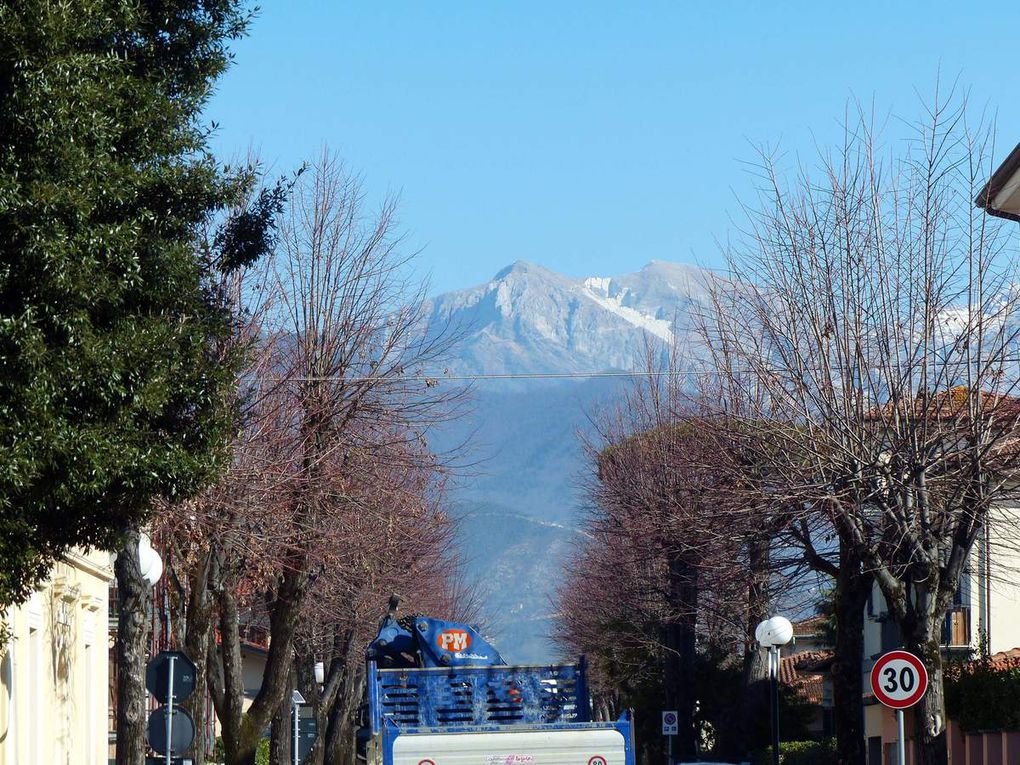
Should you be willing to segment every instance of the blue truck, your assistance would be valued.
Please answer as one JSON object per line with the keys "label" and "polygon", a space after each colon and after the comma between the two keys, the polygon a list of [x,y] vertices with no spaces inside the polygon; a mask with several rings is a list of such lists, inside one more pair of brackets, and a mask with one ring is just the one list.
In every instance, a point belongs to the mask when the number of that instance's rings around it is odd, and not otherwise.
{"label": "blue truck", "polygon": [[593,722],[584,660],[564,665],[508,665],[493,646],[473,626],[419,616],[397,619],[397,600],[391,600],[389,611],[367,653],[367,724],[360,736],[367,765],[634,765],[633,722],[629,712],[615,722]]}

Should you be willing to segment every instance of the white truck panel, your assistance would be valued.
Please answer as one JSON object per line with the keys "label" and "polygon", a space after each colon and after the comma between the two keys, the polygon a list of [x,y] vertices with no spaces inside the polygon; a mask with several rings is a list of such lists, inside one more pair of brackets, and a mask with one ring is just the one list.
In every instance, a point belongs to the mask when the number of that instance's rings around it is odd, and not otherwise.
{"label": "white truck panel", "polygon": [[580,730],[553,730],[431,734],[409,734],[397,736],[393,744],[393,765],[626,765],[626,743],[622,734],[616,729],[584,729]]}

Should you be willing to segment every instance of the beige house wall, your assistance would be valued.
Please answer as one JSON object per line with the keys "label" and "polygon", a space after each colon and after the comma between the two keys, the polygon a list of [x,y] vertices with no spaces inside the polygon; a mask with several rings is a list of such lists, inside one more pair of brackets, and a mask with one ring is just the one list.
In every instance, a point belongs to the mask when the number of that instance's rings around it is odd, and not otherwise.
{"label": "beige house wall", "polygon": [[87,555],[72,553],[55,566],[47,582],[25,604],[7,613],[3,620],[13,634],[0,662],[0,765],[107,765],[108,655],[108,588],[113,576],[108,553],[98,552]]}

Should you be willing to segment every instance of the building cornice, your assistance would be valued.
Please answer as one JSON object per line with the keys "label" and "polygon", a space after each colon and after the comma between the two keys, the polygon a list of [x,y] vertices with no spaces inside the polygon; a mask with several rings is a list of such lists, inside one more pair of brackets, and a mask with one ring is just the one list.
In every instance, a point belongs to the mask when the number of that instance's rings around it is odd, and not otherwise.
{"label": "building cornice", "polygon": [[71,566],[83,572],[110,583],[114,580],[114,575],[112,567],[108,562],[105,566],[97,563],[88,557],[76,551],[68,551],[62,556],[62,561]]}

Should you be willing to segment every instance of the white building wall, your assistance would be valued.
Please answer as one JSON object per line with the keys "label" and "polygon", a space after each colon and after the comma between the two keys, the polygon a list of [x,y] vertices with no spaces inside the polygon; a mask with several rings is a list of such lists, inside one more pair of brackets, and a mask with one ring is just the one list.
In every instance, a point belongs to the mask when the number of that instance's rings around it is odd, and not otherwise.
{"label": "white building wall", "polygon": [[0,662],[0,765],[107,765],[108,645],[108,589],[112,576],[107,553],[71,554],[54,568],[48,581],[23,605],[10,611],[3,620],[14,634]]}
{"label": "white building wall", "polygon": [[[987,621],[990,652],[994,654],[1020,647],[1020,538],[1020,508],[998,508],[993,516],[990,532],[990,562],[986,559],[981,566],[974,567],[988,570],[988,589],[990,593],[990,617]],[[985,629],[984,609],[982,609],[981,630]],[[984,544],[980,544],[978,552],[984,554]]]}
{"label": "white building wall", "polygon": [[[970,609],[969,646],[960,646],[954,649],[966,652],[967,648],[976,653],[981,647],[981,641],[987,637],[991,654],[1020,647],[1020,544],[1009,540],[1020,532],[1020,508],[998,509],[989,534],[991,545],[982,539],[974,546],[966,571],[967,582],[962,585],[962,606]],[[882,645],[882,625],[879,617],[888,610],[879,587],[875,585],[872,595],[872,614],[865,614],[863,671],[865,695],[870,696],[870,672],[875,658],[888,648]],[[896,737],[893,713],[880,705],[865,707],[865,729],[867,738],[880,738],[886,751]]]}

